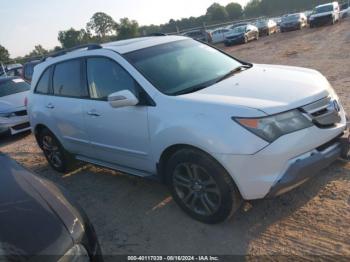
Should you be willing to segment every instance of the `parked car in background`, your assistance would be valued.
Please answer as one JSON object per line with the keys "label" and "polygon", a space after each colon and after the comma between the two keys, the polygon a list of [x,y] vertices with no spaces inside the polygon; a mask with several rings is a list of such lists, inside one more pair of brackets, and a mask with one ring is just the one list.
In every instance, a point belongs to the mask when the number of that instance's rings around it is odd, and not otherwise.
{"label": "parked car in background", "polygon": [[6,65],[0,66],[0,77],[4,77],[19,76],[19,77],[22,76],[22,72],[23,66],[20,64],[8,64],[10,65]]}
{"label": "parked car in background", "polygon": [[279,28],[282,21],[282,17],[276,17],[271,19],[274,21],[275,21],[275,22]]}
{"label": "parked car in background", "polygon": [[293,14],[289,14],[282,17],[282,21],[280,26],[280,30],[281,32],[285,32],[295,30],[300,30],[305,27],[307,26],[307,18],[304,13],[297,13]]}
{"label": "parked car in background", "polygon": [[25,104],[25,100],[27,96],[31,86],[22,79],[18,77],[5,77],[0,79],[0,133],[4,133],[8,132],[13,135],[22,132],[30,130],[30,126],[26,108]]}
{"label": "parked car in background", "polygon": [[255,25],[258,29],[259,30],[259,34],[260,36],[274,34],[272,33],[277,33],[278,27],[277,28],[277,24],[274,20],[270,19],[264,19],[256,22]]}
{"label": "parked car in background", "polygon": [[23,65],[22,76],[23,79],[30,83],[32,79],[32,76],[34,71],[34,67],[42,61],[40,60],[35,60],[28,62]]}
{"label": "parked car in background", "polygon": [[0,229],[1,235],[0,250],[0,254],[4,261],[96,261],[102,261],[100,247],[93,227],[84,212],[76,205],[67,192],[59,188],[51,182],[45,179],[36,176],[5,155],[0,152],[0,165],[1,169],[0,184]]}
{"label": "parked car in background", "polygon": [[248,25],[250,23],[244,22],[240,22],[238,23],[237,23],[230,25],[226,27],[227,29],[231,30],[237,27],[244,26]]}
{"label": "parked car in background", "polygon": [[257,27],[253,25],[247,24],[249,25],[245,25],[236,27],[229,32],[226,36],[225,41],[225,45],[227,46],[235,44],[238,44],[247,43],[252,40],[258,40],[259,38],[259,31]]}
{"label": "parked car in background", "polygon": [[221,43],[225,41],[226,35],[232,30],[225,28],[217,28],[219,29],[209,30],[208,31],[209,35],[210,35],[212,45],[213,44]]}
{"label": "parked car in background", "polygon": [[211,42],[212,40],[210,35],[209,32],[203,29],[197,29],[199,30],[194,30],[187,32],[186,32],[181,35],[189,37],[196,40],[204,42]]}
{"label": "parked car in background", "polygon": [[350,1],[348,2],[346,2],[340,5],[340,17],[343,19],[349,16],[350,14]]}
{"label": "parked car in background", "polygon": [[340,17],[340,8],[338,2],[333,2],[331,3],[325,4],[317,6],[314,10],[312,15],[310,17],[310,28],[314,27],[318,25],[330,24],[334,24],[339,21]]}

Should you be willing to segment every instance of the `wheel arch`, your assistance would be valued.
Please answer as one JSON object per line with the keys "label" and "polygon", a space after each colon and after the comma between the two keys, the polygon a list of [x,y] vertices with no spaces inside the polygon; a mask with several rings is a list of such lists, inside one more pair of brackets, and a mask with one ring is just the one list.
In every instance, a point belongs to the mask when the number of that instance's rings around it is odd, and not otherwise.
{"label": "wheel arch", "polygon": [[170,146],[169,145],[166,149],[165,148],[161,154],[157,164],[157,171],[160,178],[163,183],[165,183],[166,179],[165,178],[165,169],[167,162],[173,154],[174,154],[180,150],[185,149],[190,149],[202,152],[211,158],[219,164],[227,173],[234,184],[238,190],[240,195],[242,196],[240,189],[237,182],[236,183],[235,179],[220,162],[220,161],[213,156],[213,155],[202,149],[198,147],[188,144],[174,144]]}
{"label": "wheel arch", "polygon": [[34,128],[34,135],[39,146],[41,148],[42,146],[40,142],[39,136],[41,131],[45,129],[49,130],[56,138],[62,145],[61,141],[60,141],[58,136],[47,126],[45,124],[39,123],[40,124],[36,124],[36,126]]}

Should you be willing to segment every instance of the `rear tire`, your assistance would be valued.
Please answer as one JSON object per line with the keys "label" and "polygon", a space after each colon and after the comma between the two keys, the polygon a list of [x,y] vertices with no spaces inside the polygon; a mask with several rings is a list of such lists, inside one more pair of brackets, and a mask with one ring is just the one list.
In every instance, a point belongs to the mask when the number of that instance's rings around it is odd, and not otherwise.
{"label": "rear tire", "polygon": [[38,139],[39,144],[44,153],[45,157],[52,168],[59,172],[64,173],[73,170],[77,162],[72,155],[65,150],[54,134],[47,129],[43,129],[39,134]]}
{"label": "rear tire", "polygon": [[204,223],[212,224],[219,223],[230,218],[240,206],[242,201],[239,192],[232,179],[226,171],[218,162],[208,155],[201,151],[193,149],[182,149],[173,154],[167,162],[165,167],[166,181],[169,187],[175,202],[190,216],[195,219]]}

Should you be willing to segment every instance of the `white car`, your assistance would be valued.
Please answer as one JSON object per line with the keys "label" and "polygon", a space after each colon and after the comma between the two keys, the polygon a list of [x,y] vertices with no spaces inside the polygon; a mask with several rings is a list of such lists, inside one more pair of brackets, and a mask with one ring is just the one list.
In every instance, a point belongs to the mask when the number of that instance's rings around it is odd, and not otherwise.
{"label": "white car", "polygon": [[208,31],[208,32],[211,38],[211,43],[214,44],[220,43],[224,42],[227,35],[231,30],[226,28],[217,28],[219,29],[209,30]]}
{"label": "white car", "polygon": [[15,77],[5,77],[0,79],[0,134],[8,132],[13,135],[22,132],[30,130],[29,117],[28,119],[27,111],[25,105],[26,96],[27,96],[30,89],[30,85],[23,80],[19,78]]}
{"label": "white car", "polygon": [[317,26],[317,25],[321,25],[329,23],[334,24],[340,20],[340,7],[338,2],[334,2],[330,3],[317,6],[316,7],[313,11],[313,13],[310,17],[309,19],[309,23],[311,28]]}
{"label": "white car", "polygon": [[35,136],[47,159],[54,169],[65,173],[70,167],[71,161],[76,159],[143,177],[158,177],[168,185],[175,201],[191,216],[205,223],[215,223],[225,220],[239,208],[242,199],[250,200],[276,196],[288,191],[304,182],[339,157],[348,155],[347,119],[338,97],[325,77],[315,70],[286,66],[251,64],[240,61],[203,43],[182,36],[160,36],[119,41],[101,45],[92,45],[72,51],[60,56],[50,58],[35,67],[28,105],[30,120]]}

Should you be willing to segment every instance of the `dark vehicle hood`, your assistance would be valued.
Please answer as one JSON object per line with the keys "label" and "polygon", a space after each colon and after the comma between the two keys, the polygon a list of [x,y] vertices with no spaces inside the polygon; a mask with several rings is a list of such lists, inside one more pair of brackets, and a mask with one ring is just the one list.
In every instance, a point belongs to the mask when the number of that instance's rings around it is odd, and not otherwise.
{"label": "dark vehicle hood", "polygon": [[227,34],[226,38],[227,37],[240,37],[245,35],[245,33],[230,33],[232,34]]}
{"label": "dark vehicle hood", "polygon": [[35,255],[47,254],[46,260],[56,260],[70,248],[73,244],[72,239],[64,224],[56,212],[51,206],[43,197],[38,187],[34,187],[30,181],[36,179],[34,175],[24,169],[14,161],[0,153],[0,164],[1,168],[0,173],[0,255],[6,254],[15,257],[19,255],[26,258],[30,258]]}

